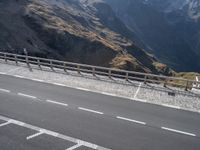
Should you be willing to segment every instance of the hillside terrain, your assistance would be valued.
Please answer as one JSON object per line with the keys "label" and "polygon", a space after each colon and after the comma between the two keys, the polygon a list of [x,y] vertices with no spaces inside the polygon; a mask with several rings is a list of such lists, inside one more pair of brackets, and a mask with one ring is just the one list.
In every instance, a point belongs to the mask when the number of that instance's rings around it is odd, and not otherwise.
{"label": "hillside terrain", "polygon": [[[174,72],[169,67],[159,62],[154,56],[149,54],[142,49],[138,47],[136,43],[140,43],[139,39],[124,24],[115,14],[109,5],[101,1],[95,2],[84,0],[5,0],[0,0],[0,50],[22,54],[23,52],[23,47],[27,49],[30,55],[57,59],[81,63],[111,67],[122,69],[133,70],[152,73],[170,75]],[[136,42],[133,39],[135,38]]]}
{"label": "hillside terrain", "polygon": [[[168,65],[177,71],[193,71],[200,72],[200,0],[105,0],[113,9],[118,17],[122,20],[125,24],[143,43],[143,48],[154,54],[159,60]],[[140,47],[142,45],[139,43]]]}

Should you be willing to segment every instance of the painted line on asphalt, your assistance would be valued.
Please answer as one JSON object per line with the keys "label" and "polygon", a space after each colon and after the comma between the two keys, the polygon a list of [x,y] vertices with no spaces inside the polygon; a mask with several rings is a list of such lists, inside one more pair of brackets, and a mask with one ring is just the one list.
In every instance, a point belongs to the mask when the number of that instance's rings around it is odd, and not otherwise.
{"label": "painted line on asphalt", "polygon": [[111,96],[116,97],[118,95],[114,94],[113,94],[105,92],[101,92],[101,94]]}
{"label": "painted line on asphalt", "polygon": [[17,95],[30,98],[35,99],[37,99],[37,97],[30,95],[22,93],[17,93]]}
{"label": "painted line on asphalt", "polygon": [[51,83],[58,86],[62,86],[66,87],[66,85],[65,84],[57,83]]}
{"label": "painted line on asphalt", "polygon": [[40,131],[40,132],[37,133],[29,136],[25,139],[29,140],[36,137],[41,135],[44,134],[44,133]]}
{"label": "painted line on asphalt", "polygon": [[136,98],[140,90],[142,83],[140,83],[136,92],[134,96],[134,98]]}
{"label": "painted line on asphalt", "polygon": [[[95,93],[99,93],[105,95],[117,97],[131,100],[140,102],[145,103],[153,104],[157,105],[159,104],[152,103],[147,101],[147,100],[135,98],[125,97],[127,96],[122,96],[115,94],[109,94],[105,92],[104,94],[104,92],[100,92],[95,90],[90,90],[88,89],[75,87],[62,84],[58,83],[54,83],[50,82],[44,80],[44,82],[42,79],[43,84],[44,83],[52,84],[60,86],[65,87],[76,89],[83,90],[83,91],[87,91]],[[13,75],[5,73],[2,74],[6,74],[10,76],[15,76],[15,77],[27,79],[32,80],[32,78],[29,78],[17,75]],[[192,111],[181,107],[180,108],[178,107],[176,108],[174,107],[172,108],[184,110],[190,111]],[[167,106],[161,105],[158,106],[162,106],[166,107]],[[200,112],[196,111],[194,111],[199,113],[200,113]],[[0,73],[1,75],[1,71]],[[194,112],[193,110],[192,112]]]}
{"label": "painted line on asphalt", "polygon": [[6,75],[8,73],[3,72],[0,72],[1,75]]}
{"label": "painted line on asphalt", "polygon": [[18,75],[13,75],[14,77],[21,78],[26,78],[24,76]]}
{"label": "painted line on asphalt", "polygon": [[131,98],[131,100],[144,103],[147,103],[147,100],[140,99],[136,98]]}
{"label": "painted line on asphalt", "polygon": [[68,104],[55,101],[51,100],[47,100],[45,101],[50,103],[59,105],[64,106],[68,106]]}
{"label": "painted line on asphalt", "polygon": [[85,111],[94,113],[103,115],[105,113],[98,111],[96,111],[94,110],[81,107],[78,107],[78,109]]}
{"label": "painted line on asphalt", "polygon": [[181,109],[181,107],[172,105],[166,104],[162,104],[162,106],[163,106],[175,109]]}
{"label": "painted line on asphalt", "polygon": [[10,93],[10,90],[0,88],[0,91],[8,93]]}
{"label": "painted line on asphalt", "polygon": [[195,136],[193,137],[197,136],[195,134],[183,131],[170,128],[165,127],[161,127],[161,129],[173,132],[182,134],[192,136]]}
{"label": "painted line on asphalt", "polygon": [[131,119],[119,116],[118,116],[115,118],[127,121],[132,122],[139,124],[146,125],[146,123],[141,121]]}
{"label": "painted line on asphalt", "polygon": [[76,87],[74,88],[80,90],[85,91],[91,91],[88,89],[79,87]]}
{"label": "painted line on asphalt", "polygon": [[36,79],[32,78],[34,79],[31,79],[31,80],[39,82],[44,82],[44,80]]}
{"label": "painted line on asphalt", "polygon": [[83,145],[80,144],[77,144],[73,146],[65,150],[73,150]]}
{"label": "painted line on asphalt", "polygon": [[0,128],[1,127],[11,124],[10,123],[8,120],[7,122],[0,124]]}
{"label": "painted line on asphalt", "polygon": [[16,120],[14,120],[10,118],[5,117],[0,115],[0,120],[6,121],[14,124],[17,125],[33,130],[38,131],[36,132],[41,132],[48,135],[56,137],[60,139],[61,139],[72,142],[73,143],[81,144],[82,145],[89,148],[99,150],[112,150],[95,144],[80,140],[81,139],[78,139],[64,135],[53,131],[48,130],[29,124]]}

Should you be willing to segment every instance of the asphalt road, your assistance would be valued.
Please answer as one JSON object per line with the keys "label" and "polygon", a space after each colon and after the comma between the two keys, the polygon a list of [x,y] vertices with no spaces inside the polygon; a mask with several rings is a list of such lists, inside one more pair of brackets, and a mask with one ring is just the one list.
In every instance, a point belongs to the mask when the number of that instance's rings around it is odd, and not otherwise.
{"label": "asphalt road", "polygon": [[[41,128],[59,133],[105,147],[109,149],[118,150],[175,150],[179,149],[184,150],[199,150],[200,146],[200,114],[191,112],[164,107],[151,104],[143,103],[115,97],[64,87],[51,84],[28,80],[4,75],[0,75],[0,116],[3,116],[30,124]],[[29,135],[34,134],[34,132],[26,128],[11,124],[10,124],[1,127],[4,122],[0,118],[0,144],[4,146],[2,150],[30,150],[28,149],[43,150],[47,149],[58,150],[65,149],[75,144],[68,141],[63,142],[61,139],[53,138],[51,136],[43,137],[48,135],[39,135],[30,140],[25,140]],[[74,146],[76,150],[86,150],[89,148],[82,146]]]}

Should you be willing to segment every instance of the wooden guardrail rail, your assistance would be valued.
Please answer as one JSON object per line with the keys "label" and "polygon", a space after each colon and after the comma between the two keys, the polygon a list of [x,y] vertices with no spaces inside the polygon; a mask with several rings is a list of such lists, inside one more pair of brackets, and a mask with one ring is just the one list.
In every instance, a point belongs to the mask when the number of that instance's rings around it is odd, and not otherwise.
{"label": "wooden guardrail rail", "polygon": [[[68,69],[69,70],[77,71],[77,73],[81,74],[81,72],[90,73],[94,76],[99,75],[107,76],[110,78],[114,77],[117,78],[124,79],[128,81],[135,80],[146,83],[164,84],[162,85],[165,86],[173,86],[183,88],[186,90],[188,90],[192,89],[193,85],[200,84],[200,82],[199,81],[183,79],[184,78],[178,78],[152,74],[144,73],[139,72],[122,70],[116,69],[97,66],[95,66],[83,64],[69,62],[42,58],[29,56],[25,55],[21,55],[10,53],[0,52],[0,59],[3,59],[5,62],[12,61],[16,63],[17,66],[19,62],[27,63],[28,67],[31,67],[31,64],[38,65],[39,67],[43,66],[47,66],[53,69],[54,68],[56,68],[63,69],[66,73]],[[200,90],[200,87],[196,87],[199,88]]]}

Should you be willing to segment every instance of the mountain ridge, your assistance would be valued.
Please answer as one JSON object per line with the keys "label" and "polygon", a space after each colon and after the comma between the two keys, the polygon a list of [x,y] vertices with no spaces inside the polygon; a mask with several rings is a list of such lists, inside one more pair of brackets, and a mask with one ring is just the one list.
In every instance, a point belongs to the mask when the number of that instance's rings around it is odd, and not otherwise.
{"label": "mountain ridge", "polygon": [[[30,55],[64,60],[81,63],[124,69],[159,74],[172,74],[173,71],[163,64],[161,68],[156,58],[147,53],[139,47],[128,37],[121,35],[124,31],[128,32],[129,31],[123,23],[115,15],[110,6],[100,2],[96,4],[85,3],[88,1],[81,2],[78,0],[33,0],[8,0],[6,1],[0,1],[0,16],[2,16],[0,20],[0,32],[5,34],[0,34],[0,47],[6,51],[18,53],[23,53],[23,48],[27,48]],[[107,15],[100,11],[101,8],[106,9],[111,12],[109,18],[115,26],[110,25]]]}

